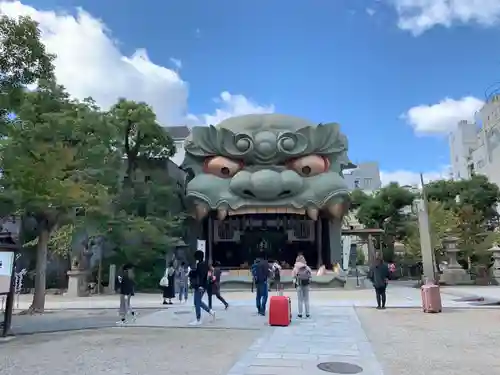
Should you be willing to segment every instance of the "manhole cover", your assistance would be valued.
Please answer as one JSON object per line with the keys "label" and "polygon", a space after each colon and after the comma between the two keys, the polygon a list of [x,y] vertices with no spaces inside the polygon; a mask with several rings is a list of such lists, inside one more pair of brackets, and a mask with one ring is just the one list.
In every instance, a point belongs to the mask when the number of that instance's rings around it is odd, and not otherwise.
{"label": "manhole cover", "polygon": [[185,315],[193,313],[190,311],[177,311],[175,312],[174,313],[174,314],[179,315]]}
{"label": "manhole cover", "polygon": [[349,363],[343,362],[326,362],[320,363],[317,367],[321,370],[327,372],[338,374],[357,374],[362,372],[363,368],[357,365]]}

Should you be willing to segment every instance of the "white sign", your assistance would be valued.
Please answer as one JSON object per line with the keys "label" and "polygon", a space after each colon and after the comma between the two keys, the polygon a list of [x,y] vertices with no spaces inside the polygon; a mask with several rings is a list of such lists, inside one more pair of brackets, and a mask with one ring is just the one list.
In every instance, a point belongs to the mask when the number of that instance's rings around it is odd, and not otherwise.
{"label": "white sign", "polygon": [[203,253],[204,255],[206,251],[206,241],[204,240],[197,240],[197,249],[198,251],[202,251]]}
{"label": "white sign", "polygon": [[11,284],[12,269],[14,261],[14,252],[8,251],[6,252],[0,252],[0,293],[4,294],[9,292]]}

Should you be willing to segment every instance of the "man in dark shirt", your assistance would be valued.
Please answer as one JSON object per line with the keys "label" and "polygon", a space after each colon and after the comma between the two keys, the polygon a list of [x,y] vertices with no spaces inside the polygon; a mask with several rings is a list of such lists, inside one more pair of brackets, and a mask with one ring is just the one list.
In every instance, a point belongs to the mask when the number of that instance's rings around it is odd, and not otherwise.
{"label": "man in dark shirt", "polygon": [[265,316],[267,300],[268,298],[268,280],[270,272],[269,262],[265,259],[263,254],[260,255],[262,256],[257,258],[252,266],[252,273],[256,290],[256,304],[257,310],[259,315]]}
{"label": "man in dark shirt", "polygon": [[368,277],[372,283],[374,287],[376,294],[377,305],[377,309],[385,309],[386,303],[386,291],[389,278],[389,269],[387,265],[383,260],[381,253],[377,252],[376,255],[375,263],[370,269]]}
{"label": "man in dark shirt", "polygon": [[119,313],[121,320],[117,323],[122,324],[126,324],[127,319],[129,313],[135,321],[135,313],[132,309],[130,304],[131,298],[134,294],[135,288],[135,284],[133,276],[133,266],[130,264],[124,264],[122,271],[122,275],[118,277],[118,287],[120,294],[120,304]]}
{"label": "man in dark shirt", "polygon": [[209,270],[208,265],[204,259],[204,253],[201,251],[196,251],[194,255],[196,261],[196,265],[191,271],[189,275],[190,281],[191,286],[193,290],[193,298],[196,316],[196,320],[190,323],[190,325],[201,325],[201,311],[202,309],[211,315],[213,319],[215,319],[215,315],[214,311],[209,308],[202,300],[204,294],[207,289],[208,285],[208,272]]}

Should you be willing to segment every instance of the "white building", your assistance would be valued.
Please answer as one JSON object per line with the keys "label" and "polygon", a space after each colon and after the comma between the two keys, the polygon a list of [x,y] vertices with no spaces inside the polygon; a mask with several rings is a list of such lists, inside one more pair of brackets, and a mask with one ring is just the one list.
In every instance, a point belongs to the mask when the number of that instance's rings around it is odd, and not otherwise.
{"label": "white building", "polygon": [[347,170],[344,171],[344,178],[350,190],[360,189],[368,193],[375,191],[381,188],[382,184],[380,174],[379,164],[376,162],[367,162],[358,164],[356,168]]}
{"label": "white building", "polygon": [[176,165],[180,166],[184,159],[185,154],[184,147],[184,141],[190,133],[190,129],[186,126],[175,126],[173,127],[167,127],[166,129],[172,138],[174,142],[176,149],[176,153],[171,159]]}
{"label": "white building", "polygon": [[465,179],[470,178],[472,174],[476,173],[485,175],[492,182],[500,186],[500,142],[500,95],[495,95],[487,102],[477,114],[477,123],[461,121],[449,137],[450,154],[453,176],[456,179]]}

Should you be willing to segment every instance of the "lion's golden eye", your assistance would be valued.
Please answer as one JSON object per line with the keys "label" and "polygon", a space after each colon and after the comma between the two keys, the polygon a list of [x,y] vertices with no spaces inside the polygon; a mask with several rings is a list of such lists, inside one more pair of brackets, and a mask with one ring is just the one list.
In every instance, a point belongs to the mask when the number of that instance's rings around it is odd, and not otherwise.
{"label": "lion's golden eye", "polygon": [[204,166],[204,173],[212,174],[221,178],[228,178],[232,177],[243,168],[242,163],[220,156],[216,156],[206,160]]}
{"label": "lion's golden eye", "polygon": [[318,155],[309,155],[290,161],[288,164],[288,168],[293,170],[299,174],[304,177],[311,177],[323,173],[329,169],[330,165],[328,159]]}

